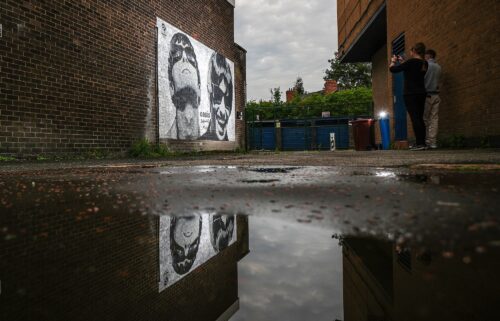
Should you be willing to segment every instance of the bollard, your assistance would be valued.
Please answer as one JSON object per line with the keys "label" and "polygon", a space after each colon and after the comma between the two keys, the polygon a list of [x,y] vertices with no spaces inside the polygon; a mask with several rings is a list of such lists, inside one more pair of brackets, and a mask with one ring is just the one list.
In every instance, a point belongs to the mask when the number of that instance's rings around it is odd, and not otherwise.
{"label": "bollard", "polygon": [[379,122],[380,126],[380,130],[382,141],[382,149],[385,150],[389,150],[390,148],[390,120],[388,116],[384,116],[386,117],[380,117]]}
{"label": "bollard", "polygon": [[335,133],[330,133],[330,149],[331,151],[335,151],[336,149]]}

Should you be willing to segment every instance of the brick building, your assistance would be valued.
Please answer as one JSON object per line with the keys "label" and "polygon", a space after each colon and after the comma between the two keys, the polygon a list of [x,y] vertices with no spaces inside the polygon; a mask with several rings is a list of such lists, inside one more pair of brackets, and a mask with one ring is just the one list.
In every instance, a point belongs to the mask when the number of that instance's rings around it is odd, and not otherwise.
{"label": "brick building", "polygon": [[233,140],[228,142],[161,139],[159,131],[158,75],[157,44],[158,40],[157,21],[161,19],[186,34],[192,43],[197,42],[226,58],[234,67],[234,94],[232,116],[243,111],[245,100],[245,50],[234,43],[234,0],[209,0],[201,2],[196,0],[78,1],[1,1],[0,6],[0,22],[2,29],[0,44],[0,154],[24,155],[46,153],[73,153],[99,149],[121,151],[128,149],[135,140],[146,138],[154,142],[163,141],[175,149],[234,149],[244,144],[244,122],[238,119],[233,120]]}
{"label": "brick building", "polygon": [[[330,94],[338,91],[337,81],[329,79],[325,81],[324,85],[323,90],[302,95],[302,97],[305,97],[311,94],[317,94],[328,95]],[[286,91],[286,101],[287,103],[291,102],[294,98],[296,94],[296,90],[295,88],[291,88]]]}
{"label": "brick building", "polygon": [[409,53],[409,48],[417,42],[424,42],[428,47],[436,50],[438,55],[437,60],[443,69],[440,88],[442,101],[439,113],[439,141],[458,140],[468,146],[480,146],[486,143],[492,146],[500,146],[500,109],[498,105],[500,82],[500,74],[498,58],[499,9],[500,3],[494,0],[477,1],[454,0],[434,1],[428,0],[409,2],[386,0],[338,0],[339,53],[342,62],[373,62],[373,85],[375,112],[387,111],[391,114],[392,138],[396,140],[412,139],[413,135],[410,122],[406,114],[402,94],[402,76],[392,76],[388,70],[389,60],[393,53],[400,54]]}

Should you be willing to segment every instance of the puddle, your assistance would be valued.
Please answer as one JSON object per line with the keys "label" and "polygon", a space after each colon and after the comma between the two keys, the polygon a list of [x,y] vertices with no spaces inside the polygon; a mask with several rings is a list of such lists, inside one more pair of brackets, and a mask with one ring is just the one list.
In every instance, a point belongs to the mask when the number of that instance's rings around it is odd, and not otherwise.
{"label": "puddle", "polygon": [[5,255],[0,265],[2,291],[0,305],[1,320],[228,320],[236,321],[253,320],[438,320],[498,320],[497,300],[500,263],[499,245],[485,246],[475,244],[459,249],[452,244],[428,246],[341,233],[335,229],[276,218],[223,214],[203,210],[188,217],[164,217],[124,215],[105,220],[93,219],[76,234],[70,226],[53,235],[32,234],[44,230],[48,224],[38,220],[32,221],[34,230],[6,240],[2,245]]}
{"label": "puddle", "polygon": [[332,239],[330,230],[276,219],[249,217],[250,252],[238,265],[240,308],[239,312],[230,320],[234,321],[255,320],[328,320],[343,319],[342,280],[342,250],[336,241]]}
{"label": "puddle", "polygon": [[265,167],[267,168],[249,168],[248,171],[256,172],[261,173],[280,173],[285,174],[295,170],[300,169],[300,167],[294,167],[274,168],[269,168]]}
{"label": "puddle", "polygon": [[[224,320],[500,320],[500,314],[496,308],[499,289],[500,251],[498,177],[493,174],[418,173],[378,169],[361,171],[367,175],[352,175],[329,168],[280,168],[294,171],[291,176],[280,171],[266,177],[243,168],[204,167],[192,168],[145,169],[140,172],[81,172],[64,175],[5,177],[0,181],[0,320]],[[170,214],[186,213],[187,217],[173,219]],[[287,184],[270,184],[279,181]]]}

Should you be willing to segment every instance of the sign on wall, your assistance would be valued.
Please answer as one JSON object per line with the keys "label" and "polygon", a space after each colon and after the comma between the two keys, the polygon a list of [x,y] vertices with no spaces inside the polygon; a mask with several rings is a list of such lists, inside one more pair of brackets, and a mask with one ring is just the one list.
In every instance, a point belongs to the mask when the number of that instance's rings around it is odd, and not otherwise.
{"label": "sign on wall", "polygon": [[160,274],[159,292],[161,292],[181,279],[219,253],[237,241],[237,234],[236,215],[221,215],[214,213],[203,213],[190,216],[161,216],[159,227],[159,252]]}
{"label": "sign on wall", "polygon": [[223,56],[164,21],[158,18],[157,22],[158,34],[158,81],[159,115],[159,129],[160,139],[197,140],[228,141],[235,141],[235,116],[234,63]]}

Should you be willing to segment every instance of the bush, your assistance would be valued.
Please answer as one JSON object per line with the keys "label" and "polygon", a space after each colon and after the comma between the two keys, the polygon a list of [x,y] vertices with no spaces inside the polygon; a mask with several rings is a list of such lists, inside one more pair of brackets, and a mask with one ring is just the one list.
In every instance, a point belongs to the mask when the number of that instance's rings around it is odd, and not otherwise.
{"label": "bush", "polygon": [[164,157],[170,155],[167,147],[161,144],[154,144],[150,142],[146,139],[142,139],[135,142],[132,146],[129,152],[129,155],[136,158],[151,158]]}
{"label": "bush", "polygon": [[7,162],[14,161],[17,159],[15,158],[10,156],[6,156],[0,155],[0,162]]}
{"label": "bush", "polygon": [[301,97],[297,96],[289,103],[276,105],[271,102],[262,101],[258,102],[254,101],[250,101],[246,106],[246,120],[253,120],[293,119],[308,118],[320,118],[323,111],[329,111],[332,116],[372,116],[372,90],[369,88],[361,87],[355,89],[340,91],[327,95],[326,96],[320,93],[315,93]]}
{"label": "bush", "polygon": [[439,143],[440,147],[447,148],[463,148],[466,146],[465,141],[465,136],[461,135],[453,135],[441,138]]}

